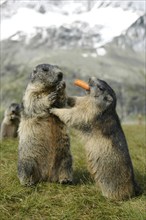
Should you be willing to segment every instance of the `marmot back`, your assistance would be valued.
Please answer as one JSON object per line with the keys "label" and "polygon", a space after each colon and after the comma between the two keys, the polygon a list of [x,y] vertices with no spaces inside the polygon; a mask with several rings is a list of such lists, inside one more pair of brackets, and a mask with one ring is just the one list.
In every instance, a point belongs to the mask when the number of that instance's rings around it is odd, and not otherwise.
{"label": "marmot back", "polygon": [[70,141],[67,129],[65,124],[60,121],[57,117],[50,114],[50,108],[54,106],[60,108],[64,106],[66,102],[65,83],[62,79],[63,79],[63,74],[59,67],[53,65],[45,64],[39,64],[33,71],[31,75],[31,80],[26,89],[23,99],[23,106],[20,125],[19,130],[19,135],[20,139],[19,143],[18,166],[18,175],[21,184],[26,185],[32,185],[38,183],[36,182],[45,181],[67,183],[72,181],[72,157],[70,151]]}
{"label": "marmot back", "polygon": [[126,199],[133,196],[139,194],[140,190],[135,180],[133,169],[133,167],[128,149],[127,143],[116,111],[116,97],[115,93],[111,87],[104,81],[92,77],[89,80],[90,89],[85,97],[73,97],[69,99],[69,104],[73,107],[69,109],[59,109],[55,108],[50,111],[57,116],[65,123],[69,126],[72,126],[81,131],[82,136],[85,141],[85,147],[87,155],[88,165],[90,173],[93,175],[95,181],[100,188],[104,196],[111,199],[120,200]]}

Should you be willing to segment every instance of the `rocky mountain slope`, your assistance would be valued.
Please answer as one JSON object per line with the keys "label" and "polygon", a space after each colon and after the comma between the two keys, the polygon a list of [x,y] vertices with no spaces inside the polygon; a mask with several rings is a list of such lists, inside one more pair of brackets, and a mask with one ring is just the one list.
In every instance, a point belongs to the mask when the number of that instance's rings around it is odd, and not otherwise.
{"label": "rocky mountain slope", "polygon": [[118,98],[118,112],[122,118],[131,114],[145,113],[145,33],[146,18],[145,14],[144,1],[82,1],[84,3],[72,1],[43,1],[26,1],[4,0],[1,3],[1,16],[2,20],[1,35],[1,65],[2,99],[1,112],[3,113],[5,107],[12,101],[16,101],[21,102],[22,96],[28,80],[29,75],[33,67],[39,63],[53,63],[62,67],[65,72],[65,78],[67,82],[67,89],[69,94],[83,94],[82,90],[73,86],[73,82],[75,78],[87,79],[90,75],[94,75],[107,81],[111,84],[116,91]]}

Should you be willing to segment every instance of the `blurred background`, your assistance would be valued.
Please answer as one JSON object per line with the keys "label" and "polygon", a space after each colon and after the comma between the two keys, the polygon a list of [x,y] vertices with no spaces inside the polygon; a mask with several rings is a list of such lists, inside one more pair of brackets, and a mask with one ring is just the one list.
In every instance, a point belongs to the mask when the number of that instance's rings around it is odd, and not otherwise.
{"label": "blurred background", "polygon": [[20,103],[32,70],[37,65],[43,63],[56,64],[62,68],[67,85],[67,91],[69,95],[83,95],[85,91],[73,85],[74,80],[78,78],[87,81],[89,76],[95,76],[108,82],[116,92],[117,96],[117,110],[122,122],[130,123],[136,121],[140,118],[144,119],[146,112],[146,76],[145,67],[146,63],[145,59],[146,35],[146,6],[144,0],[134,1],[112,1],[86,0],[82,1],[72,0],[56,0],[52,1],[44,0],[37,1],[33,0],[29,0],[25,1],[21,0],[1,0],[0,4],[1,20],[1,33],[0,37],[1,49],[1,114],[0,119],[2,119],[3,113],[6,107],[13,101]]}

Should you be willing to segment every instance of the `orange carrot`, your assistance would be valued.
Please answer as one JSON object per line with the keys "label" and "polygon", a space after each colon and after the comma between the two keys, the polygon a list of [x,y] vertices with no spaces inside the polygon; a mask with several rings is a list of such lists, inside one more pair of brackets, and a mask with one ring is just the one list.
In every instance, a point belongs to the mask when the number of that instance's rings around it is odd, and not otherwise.
{"label": "orange carrot", "polygon": [[80,87],[86,90],[90,90],[90,89],[89,85],[85,82],[81,80],[77,79],[79,80],[75,80],[74,83],[75,85]]}

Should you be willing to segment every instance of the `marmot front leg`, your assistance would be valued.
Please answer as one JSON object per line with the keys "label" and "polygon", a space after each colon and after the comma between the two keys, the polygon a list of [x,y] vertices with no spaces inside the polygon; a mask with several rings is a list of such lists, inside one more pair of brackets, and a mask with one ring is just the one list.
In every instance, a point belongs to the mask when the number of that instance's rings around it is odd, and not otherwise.
{"label": "marmot front leg", "polygon": [[64,108],[60,109],[56,108],[52,108],[50,111],[50,113],[51,113],[57,116],[58,118],[59,116],[59,119],[67,125],[70,126],[74,126],[78,121],[80,117],[79,116],[78,114],[77,116],[77,109],[75,108],[68,109]]}
{"label": "marmot front leg", "polygon": [[97,110],[95,100],[94,102],[94,97],[93,99],[84,97],[76,97],[72,98],[73,97],[69,98],[69,103],[70,101],[72,106],[73,105],[75,106],[71,108],[62,108],[60,109],[56,108],[52,108],[49,112],[59,117],[61,121],[65,123],[66,125],[76,127],[88,124],[89,123],[91,124],[93,121],[96,115]]}

